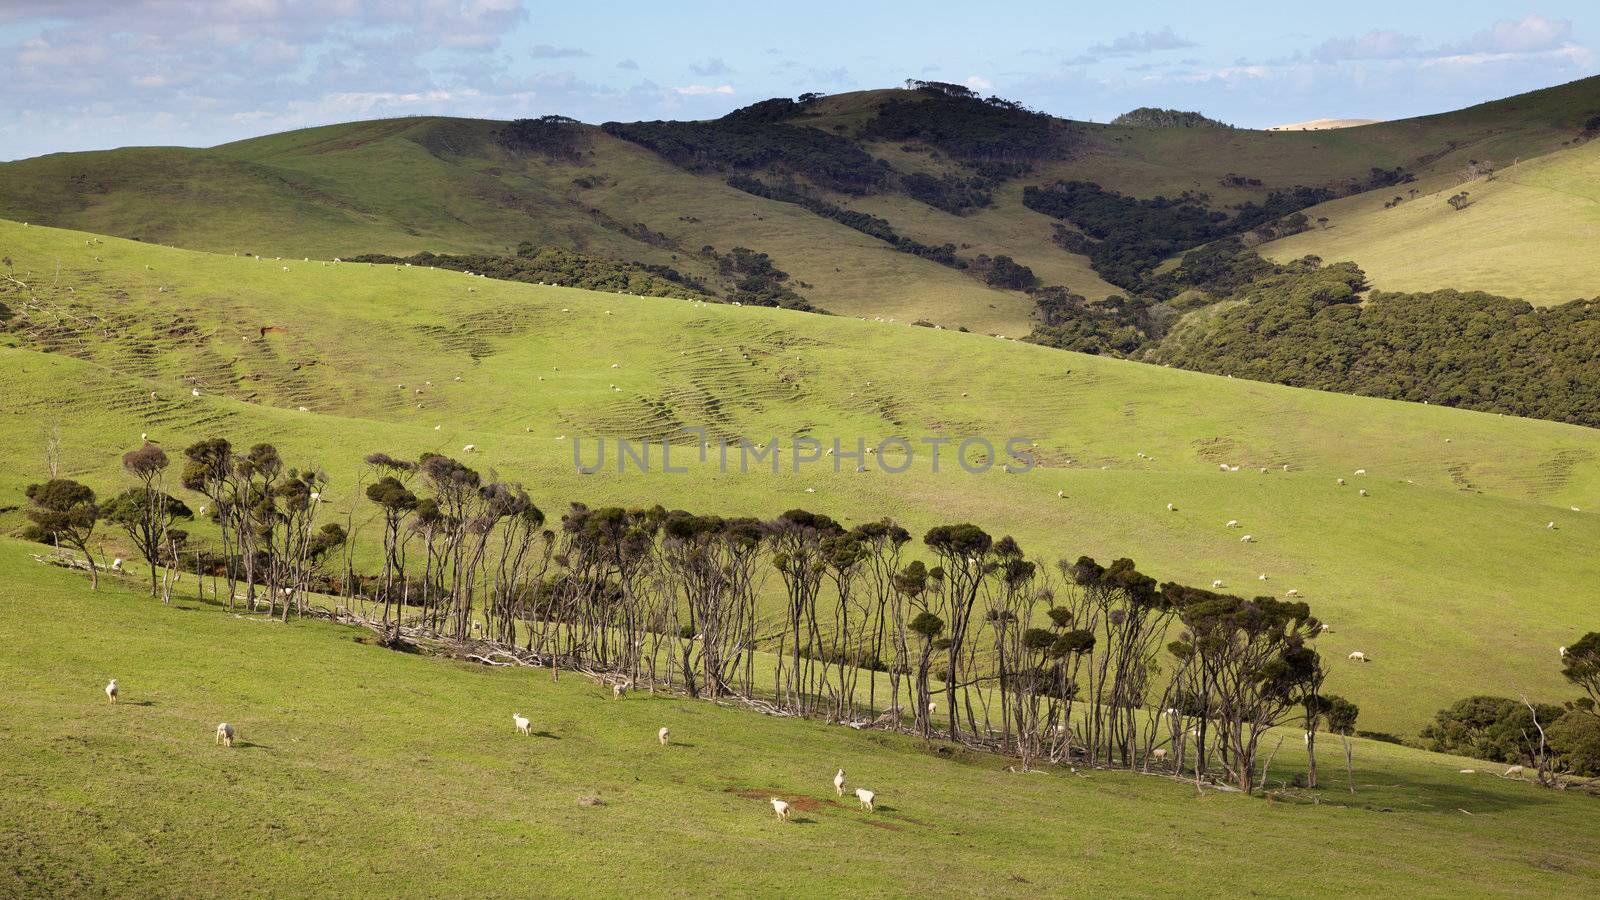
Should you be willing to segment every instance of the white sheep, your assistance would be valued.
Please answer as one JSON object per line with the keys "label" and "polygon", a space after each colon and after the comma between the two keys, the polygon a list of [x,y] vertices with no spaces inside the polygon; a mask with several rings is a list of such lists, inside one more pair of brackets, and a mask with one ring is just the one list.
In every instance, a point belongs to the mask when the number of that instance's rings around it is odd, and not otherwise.
{"label": "white sheep", "polygon": [[1297,589],[1291,589],[1286,592],[1286,597],[1293,598],[1297,598],[1301,596],[1301,592]]}
{"label": "white sheep", "polygon": [[476,448],[475,444],[468,444],[463,447],[463,453],[468,453],[474,452]]}
{"label": "white sheep", "polygon": [[625,683],[619,683],[613,686],[612,692],[614,700],[621,700],[628,689],[628,685]]}
{"label": "white sheep", "polygon": [[1237,465],[1229,465],[1229,472],[1236,472],[1240,471],[1240,467]]}
{"label": "white sheep", "polygon": [[1363,468],[1357,470],[1353,473],[1358,476],[1365,476],[1368,472]]}
{"label": "white sheep", "polygon": [[1354,651],[1349,654],[1348,659],[1351,660],[1365,663],[1369,661],[1368,657],[1361,651]]}
{"label": "white sheep", "polygon": [[1258,580],[1265,581],[1269,580],[1267,574],[1263,573],[1258,575]]}
{"label": "white sheep", "polygon": [[1558,527],[1554,521],[1547,522],[1547,529],[1554,530]]}
{"label": "white sheep", "polygon": [[1342,486],[1346,484],[1346,480],[1342,478],[1339,478],[1336,480],[1338,485]]}
{"label": "white sheep", "polygon": [[836,791],[836,795],[843,796],[843,789],[845,782],[845,772],[841,767],[836,773],[833,779],[833,784]]}
{"label": "white sheep", "polygon": [[664,726],[658,730],[658,742],[663,746],[668,745],[670,732],[668,727]]}
{"label": "white sheep", "polygon": [[1521,764],[1511,766],[1507,769],[1502,777],[1515,777],[1519,779],[1523,778],[1525,768]]}
{"label": "white sheep", "polygon": [[230,748],[233,746],[236,734],[233,726],[228,723],[224,722],[218,725],[216,731],[216,742]]}
{"label": "white sheep", "polygon": [[1253,535],[1249,534],[1246,534],[1241,537],[1241,542],[1248,543],[1253,542]]}
{"label": "white sheep", "polygon": [[930,701],[928,705],[928,713],[931,718],[936,712],[937,705],[936,701]]}
{"label": "white sheep", "polygon": [[1227,464],[1219,464],[1219,471],[1226,472],[1230,470]]}
{"label": "white sheep", "polygon": [[1167,751],[1166,748],[1157,748],[1152,751],[1152,756],[1157,763],[1164,762],[1167,755]]}
{"label": "white sheep", "polygon": [[191,395],[195,397],[201,396],[201,391],[197,388],[191,388]]}
{"label": "white sheep", "polygon": [[1368,490],[1364,489],[1360,489],[1358,493],[1360,497],[1365,497],[1369,496]]}
{"label": "white sheep", "polygon": [[864,788],[857,788],[854,792],[860,803],[862,808],[869,812],[874,811],[875,792]]}
{"label": "white sheep", "polygon": [[773,796],[770,801],[776,816],[780,822],[788,822],[790,814],[790,804],[779,798]]}
{"label": "white sheep", "polygon": [[1176,511],[1177,507],[1173,503],[1169,503],[1165,504],[1168,511]]}
{"label": "white sheep", "polygon": [[118,681],[113,677],[105,687],[104,690],[109,702],[114,704],[118,702]]}
{"label": "white sheep", "polygon": [[111,567],[112,571],[117,572],[122,572],[123,560],[120,558],[115,558],[112,562]]}
{"label": "white sheep", "polygon": [[521,734],[527,736],[531,736],[531,720],[519,713],[513,713],[513,721],[517,731]]}
{"label": "white sheep", "polygon": [[1230,528],[1236,528],[1241,526],[1238,520],[1228,520],[1224,526]]}
{"label": "white sheep", "polygon": [[1568,649],[1564,646],[1558,647],[1559,656],[1565,658],[1568,654]]}
{"label": "white sheep", "polygon": [[1211,584],[1212,588],[1215,589],[1223,587],[1223,581],[1219,579],[1215,579]]}

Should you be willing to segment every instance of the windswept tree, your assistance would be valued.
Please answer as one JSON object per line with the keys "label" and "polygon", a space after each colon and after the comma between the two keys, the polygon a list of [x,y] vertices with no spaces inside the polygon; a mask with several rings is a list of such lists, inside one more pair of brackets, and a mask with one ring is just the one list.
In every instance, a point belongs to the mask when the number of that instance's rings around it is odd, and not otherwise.
{"label": "windswept tree", "polygon": [[[947,649],[948,660],[945,688],[949,734],[954,741],[960,738],[957,698],[957,691],[960,687],[961,656],[972,630],[973,614],[985,578],[996,566],[993,556],[994,542],[991,536],[975,525],[964,523],[934,527],[925,534],[924,543],[939,559],[939,568],[943,571],[947,601],[949,635]],[[967,709],[969,724],[975,725],[969,701]]]}
{"label": "windswept tree", "polygon": [[28,485],[25,495],[32,505],[26,512],[31,524],[24,530],[24,537],[31,540],[68,546],[82,553],[87,564],[92,588],[98,587],[97,567],[90,550],[90,541],[101,514],[94,490],[74,480],[57,478],[41,484]]}
{"label": "windswept tree", "polygon": [[[386,629],[390,627],[391,608],[396,598],[396,581],[405,581],[405,565],[403,527],[407,519],[418,507],[418,497],[393,475],[386,475],[366,488],[367,499],[377,505],[382,512],[384,524],[384,558],[381,586],[383,602],[383,624]],[[397,639],[401,613],[396,613],[392,631],[389,636],[390,641]]]}
{"label": "windswept tree", "polygon": [[[236,588],[235,568],[228,562],[239,545],[233,512],[233,456],[230,442],[222,438],[210,438],[191,445],[184,452],[186,460],[181,479],[182,486],[207,498],[211,518],[218,526],[224,573],[228,589],[228,609],[233,610]],[[202,507],[201,514],[206,514],[207,507]]]}
{"label": "windswept tree", "polygon": [[1562,658],[1562,674],[1568,681],[1582,689],[1586,693],[1585,705],[1592,714],[1600,717],[1600,632],[1589,632],[1577,641],[1565,648],[1565,654]]}
{"label": "windswept tree", "polygon": [[826,678],[826,666],[821,662],[822,652],[817,603],[827,571],[827,560],[823,545],[826,538],[841,533],[843,529],[829,517],[804,510],[788,510],[765,527],[772,552],[771,562],[783,581],[786,597],[784,631],[779,653],[780,693],[802,713],[811,712],[821,690],[819,681]]}
{"label": "windswept tree", "polygon": [[138,487],[128,489],[107,503],[103,510],[104,518],[124,531],[149,566],[151,596],[157,596],[159,584],[157,568],[162,565],[176,567],[177,552],[187,539],[187,533],[174,527],[177,521],[193,519],[193,512],[182,501],[167,494],[163,489],[164,472],[170,463],[161,447],[148,442],[123,456],[123,468],[139,482]]}
{"label": "windswept tree", "polygon": [[1185,631],[1169,646],[1174,657],[1199,663],[1195,670],[1201,677],[1190,689],[1205,696],[1205,709],[1221,731],[1222,764],[1240,791],[1252,791],[1259,742],[1268,730],[1285,722],[1287,712],[1302,703],[1317,665],[1317,655],[1308,643],[1319,632],[1319,625],[1306,604],[1259,597],[1249,600],[1169,583],[1161,590],[1175,604]]}
{"label": "windswept tree", "polygon": [[[932,654],[938,646],[946,623],[933,612],[923,611],[913,617],[908,628],[920,639],[921,651],[917,661],[915,681],[916,687],[916,714],[917,731],[924,737],[931,737],[931,716],[928,708],[931,702],[929,676]],[[912,566],[920,565],[913,561]]]}

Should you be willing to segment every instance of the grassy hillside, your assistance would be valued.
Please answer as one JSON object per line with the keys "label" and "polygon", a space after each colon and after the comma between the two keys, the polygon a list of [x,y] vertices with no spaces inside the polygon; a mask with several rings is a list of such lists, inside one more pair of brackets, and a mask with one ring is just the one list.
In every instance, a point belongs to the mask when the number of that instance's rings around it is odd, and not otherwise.
{"label": "grassy hillside", "polygon": [[[1600,878],[1600,841],[1591,825],[1594,799],[1494,777],[1483,764],[1355,739],[1355,795],[1329,751],[1323,762],[1337,786],[1320,806],[1267,802],[1123,772],[1012,774],[998,758],[946,750],[905,736],[862,732],[667,697],[637,694],[620,703],[576,673],[552,682],[542,669],[487,669],[379,649],[361,631],[309,621],[284,624],[233,616],[188,598],[164,608],[118,580],[91,594],[80,575],[34,563],[25,544],[0,539],[0,636],[10,651],[0,657],[0,838],[0,891],[8,894],[385,895],[538,893],[545,896],[621,896],[647,883],[661,895],[752,893],[821,896],[849,890],[872,895],[1048,896],[1085,889],[1106,897],[1177,891],[1190,895],[1369,893],[1375,884],[1405,883],[1417,896],[1587,894]],[[836,767],[879,794],[875,814],[835,800],[828,780]],[[776,794],[795,803],[795,821],[778,824],[765,799]],[[235,748],[217,747],[211,732],[224,719],[238,729]],[[533,719],[534,737],[518,736],[509,721],[515,711]],[[99,688],[114,675],[123,702],[108,705]],[[672,730],[670,747],[654,741],[663,724]],[[1286,778],[1301,761],[1277,758]]]}
{"label": "grassy hillside", "polygon": [[[634,143],[582,125],[583,147],[572,156],[510,148],[499,138],[506,123],[446,118],[406,118],[312,128],[205,149],[147,148],[49,156],[0,165],[0,216],[203,250],[327,258],[372,253],[504,251],[526,241],[617,259],[669,265],[703,278],[712,271],[700,248],[745,246],[770,254],[813,304],[837,313],[903,321],[923,319],[984,333],[1027,335],[1035,320],[1033,301],[1020,291],[1001,289],[795,206],[743,193],[726,185],[727,172],[687,170]],[[1458,171],[1469,159],[1526,159],[1560,148],[1595,113],[1593,78],[1447,114],[1334,131],[1268,132],[1212,128],[1166,129],[1056,122],[1063,151],[1034,162],[1032,171],[991,185],[992,205],[954,216],[889,185],[861,197],[816,189],[830,203],[885,219],[899,234],[931,246],[953,245],[964,259],[1004,253],[1033,270],[1040,280],[1097,300],[1117,291],[1078,256],[1052,243],[1052,220],[1022,205],[1024,187],[1080,178],[1135,197],[1198,193],[1221,210],[1299,185],[1342,187],[1378,169],[1401,167],[1418,176]],[[867,91],[821,98],[788,122],[849,138],[900,175],[967,178],[973,172],[925,140],[881,140],[870,130],[885,104],[916,102],[925,95],[906,91]],[[1505,254],[1483,265],[1506,281],[1543,283],[1525,254]],[[1576,256],[1557,230],[1540,252],[1565,258]],[[780,166],[759,173],[779,181],[794,174]],[[1559,291],[1560,269],[1544,278]],[[1448,280],[1423,287],[1460,286]]]}
{"label": "grassy hillside", "polygon": [[[145,431],[172,451],[207,436],[277,443],[289,464],[315,463],[330,472],[335,506],[356,509],[362,456],[377,449],[408,456],[476,444],[472,464],[524,482],[547,512],[579,500],[770,516],[800,505],[855,522],[892,514],[917,534],[935,523],[969,520],[1016,539],[1040,559],[1130,556],[1157,578],[1203,584],[1218,578],[1236,592],[1300,590],[1335,631],[1321,641],[1336,669],[1328,687],[1361,703],[1363,727],[1411,734],[1446,702],[1475,691],[1565,698],[1553,648],[1595,625],[1592,601],[1574,586],[1600,582],[1600,432],[1557,424],[1291,389],[898,324],[508,283],[419,268],[263,260],[191,252],[0,222],[0,249],[14,261],[0,299],[11,313],[0,345],[0,508],[20,503],[23,486],[44,476],[44,442],[58,427],[66,474],[110,492],[124,483],[116,461]],[[595,437],[673,437],[683,425],[756,441],[800,435],[874,443],[890,435],[1037,439],[1040,465],[1026,474],[968,474],[949,462],[935,475],[924,451],[904,475],[809,467],[798,473],[719,472],[680,446],[672,461],[689,473],[577,474],[571,438],[592,462]],[[1226,520],[1239,519],[1257,542],[1244,545]],[[1357,648],[1376,661],[1366,667],[1342,661]],[[16,510],[0,514],[6,529],[22,523]]]}
{"label": "grassy hillside", "polygon": [[[1372,284],[1385,290],[1418,291],[1446,285],[1464,290],[1481,290],[1544,305],[1600,296],[1600,255],[1578,249],[1600,247],[1600,140],[1500,168],[1491,176],[1462,181],[1454,176],[1427,180],[1414,198],[1407,190],[1378,191],[1330,202],[1307,212],[1310,217],[1327,217],[1329,225],[1264,245],[1261,251],[1280,262],[1313,253],[1329,260],[1354,260],[1366,271]],[[1468,192],[1470,204],[1458,211],[1445,201],[1460,191]],[[1396,195],[1405,198],[1401,204],[1384,208]]]}

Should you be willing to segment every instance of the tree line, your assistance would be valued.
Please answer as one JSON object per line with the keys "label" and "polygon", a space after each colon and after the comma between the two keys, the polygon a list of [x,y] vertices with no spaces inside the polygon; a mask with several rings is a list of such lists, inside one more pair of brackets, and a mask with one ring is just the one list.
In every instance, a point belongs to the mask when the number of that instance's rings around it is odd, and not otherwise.
{"label": "tree line", "polygon": [[[170,598],[175,578],[189,572],[227,608],[288,618],[310,612],[312,593],[330,595],[398,647],[418,630],[460,641],[483,641],[546,665],[608,672],[629,683],[768,704],[784,712],[867,726],[897,728],[1017,755],[1025,766],[1046,762],[1167,769],[1258,791],[1266,782],[1261,743],[1272,729],[1290,724],[1305,729],[1309,763],[1301,783],[1316,787],[1315,734],[1353,732],[1357,709],[1322,689],[1327,672],[1313,644],[1322,627],[1305,602],[1227,594],[1153,579],[1126,558],[1103,565],[1088,557],[1050,564],[968,522],[935,526],[919,540],[890,518],[848,528],[822,513],[796,509],[768,519],[574,503],[552,522],[523,489],[439,453],[409,459],[379,452],[367,456],[358,490],[371,517],[326,502],[327,477],[314,467],[289,467],[270,443],[239,449],[216,437],[187,447],[175,485],[197,497],[198,510],[169,492],[168,455],[151,443],[124,456],[124,468],[137,484],[103,505],[89,487],[61,477],[28,488],[30,537],[80,551],[95,579],[94,530],[102,522],[123,530],[151,568],[151,593]],[[198,549],[179,525],[199,517],[215,529],[216,547]],[[357,536],[369,527],[377,569],[356,571]]]}

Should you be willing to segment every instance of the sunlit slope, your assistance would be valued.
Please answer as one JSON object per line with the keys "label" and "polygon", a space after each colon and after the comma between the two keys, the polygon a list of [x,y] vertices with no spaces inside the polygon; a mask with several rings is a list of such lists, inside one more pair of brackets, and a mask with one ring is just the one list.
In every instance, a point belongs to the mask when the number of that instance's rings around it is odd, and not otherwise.
{"label": "sunlit slope", "polygon": [[712,277],[712,265],[698,254],[707,245],[723,252],[742,246],[768,253],[812,303],[835,313],[903,319],[929,318],[953,328],[1021,336],[1029,332],[1032,302],[1025,294],[992,289],[956,270],[894,250],[882,242],[788,204],[758,198],[729,187],[721,177],[684,172],[641,148],[590,128],[586,154],[577,161],[509,153],[494,142],[502,122],[436,118],[412,118],[340,124],[267,136],[208,149],[134,148],[89,154],[59,154],[0,165],[0,216],[218,252],[332,259],[370,253],[408,254],[420,251],[508,253],[521,243],[567,247],[592,255],[666,265],[702,278]]}
{"label": "sunlit slope", "polygon": [[[1262,251],[1281,261],[1313,253],[1329,260],[1355,260],[1378,288],[1411,292],[1449,287],[1484,291],[1546,304],[1600,296],[1600,140],[1579,146],[1529,160],[1468,181],[1445,177],[1426,182],[1415,198],[1403,189],[1366,194],[1325,204],[1306,214],[1329,219],[1326,229],[1316,229],[1265,245]],[[1470,204],[1458,210],[1445,201],[1463,190]],[[1404,198],[1400,204],[1384,208],[1396,195]]]}
{"label": "sunlit slope", "polygon": [[[1210,792],[1197,799],[1193,785],[1122,772],[1011,774],[1000,759],[886,735],[638,692],[622,703],[574,672],[553,683],[544,670],[483,668],[383,650],[357,630],[307,620],[285,624],[234,616],[183,596],[164,607],[127,580],[111,578],[94,594],[80,575],[33,562],[28,545],[0,539],[0,682],[0,837],[6,849],[0,892],[9,895],[116,894],[381,896],[439,894],[593,896],[710,894],[1019,896],[1089,889],[1100,895],[1238,895],[1250,889],[1285,897],[1367,892],[1373,883],[1403,883],[1422,895],[1592,893],[1600,850],[1587,797],[1459,770],[1477,763],[1355,739],[1355,795],[1333,750],[1322,753],[1326,800],[1317,807]],[[829,781],[836,767],[878,794],[874,814],[834,797]],[[776,823],[765,798],[778,794],[795,804],[795,822]],[[1274,765],[1274,784],[1303,769],[1286,747]],[[238,730],[232,750],[214,745],[215,724],[226,720]],[[108,705],[99,688],[117,676],[123,702]],[[533,737],[515,734],[512,712],[532,719]],[[1275,835],[1272,841],[1240,841],[1241,830]],[[671,746],[655,743],[660,726],[670,727]]]}
{"label": "sunlit slope", "polygon": [[[1595,626],[1589,587],[1600,583],[1600,432],[1571,426],[1293,389],[1071,354],[968,334],[831,317],[517,285],[422,268],[266,261],[181,251],[3,222],[0,241],[20,287],[0,296],[13,313],[0,355],[0,496],[20,504],[22,487],[42,476],[46,433],[60,426],[66,471],[107,491],[121,484],[116,459],[146,432],[174,451],[203,436],[278,443],[291,461],[321,464],[334,479],[333,497],[353,504],[365,453],[473,452],[472,464],[525,482],[549,511],[573,499],[768,515],[801,505],[856,521],[892,514],[918,533],[934,523],[969,519],[1047,559],[1130,555],[1157,578],[1208,584],[1216,578],[1240,593],[1300,591],[1335,629],[1323,642],[1335,662],[1334,689],[1361,702],[1365,727],[1413,733],[1443,703],[1468,693],[1522,690],[1562,698],[1554,647]],[[929,471],[926,447],[905,474],[825,468],[721,474],[680,444],[670,472],[616,474],[610,446],[604,474],[575,472],[572,439],[593,462],[597,437],[676,438],[686,426],[761,442],[802,434],[845,443],[903,436],[1038,440],[1039,465],[1027,474],[966,474],[945,453],[939,474]],[[1359,648],[1375,661],[1363,667],[1342,659]]]}

